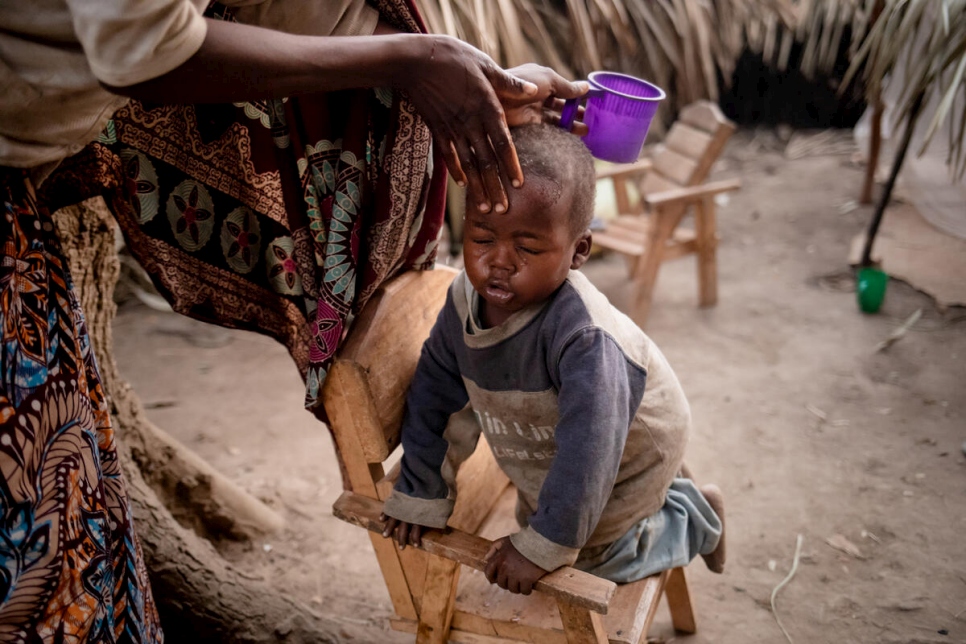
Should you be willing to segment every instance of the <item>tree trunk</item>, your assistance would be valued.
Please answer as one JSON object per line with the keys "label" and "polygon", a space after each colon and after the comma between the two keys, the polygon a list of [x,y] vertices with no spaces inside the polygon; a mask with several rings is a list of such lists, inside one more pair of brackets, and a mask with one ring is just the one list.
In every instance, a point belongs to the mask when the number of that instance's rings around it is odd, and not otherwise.
{"label": "tree trunk", "polygon": [[[281,520],[275,513],[213,470],[201,459],[148,423],[136,392],[120,378],[112,353],[113,292],[119,271],[115,245],[114,222],[102,199],[96,198],[56,212],[54,218],[86,318],[104,386],[111,404],[121,461],[137,529],[168,642],[194,641],[259,643],[278,642],[335,642],[354,635],[302,605],[283,597],[268,585],[250,580],[220,556],[208,541],[182,526],[149,483],[159,484],[162,497],[177,504],[179,517],[195,516],[188,524],[202,528],[206,534],[247,533],[251,530],[278,529]],[[202,520],[200,513],[212,511],[216,516],[214,523]]]}

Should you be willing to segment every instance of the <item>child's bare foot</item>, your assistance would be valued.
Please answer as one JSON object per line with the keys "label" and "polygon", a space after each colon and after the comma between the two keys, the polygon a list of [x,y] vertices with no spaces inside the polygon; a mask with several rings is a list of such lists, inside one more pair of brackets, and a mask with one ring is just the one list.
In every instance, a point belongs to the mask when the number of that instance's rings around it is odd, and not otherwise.
{"label": "child's bare foot", "polygon": [[725,528],[724,505],[723,494],[719,487],[713,484],[708,484],[700,487],[700,491],[721,521],[722,529],[720,540],[714,551],[708,554],[701,555],[708,567],[713,573],[723,573],[726,556],[725,539],[726,530]]}

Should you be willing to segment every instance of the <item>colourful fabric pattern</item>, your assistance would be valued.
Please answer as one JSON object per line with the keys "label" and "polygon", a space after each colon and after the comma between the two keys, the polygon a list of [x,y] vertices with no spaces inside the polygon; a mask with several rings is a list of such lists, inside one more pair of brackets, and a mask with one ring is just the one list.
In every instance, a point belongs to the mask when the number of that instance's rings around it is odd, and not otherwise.
{"label": "colourful fabric pattern", "polygon": [[109,414],[82,313],[47,210],[35,203],[24,171],[0,169],[0,196],[4,202],[0,236],[4,247],[0,273],[0,319],[2,323],[0,353],[0,543],[0,642],[31,642],[151,643],[163,641],[138,542],[135,538]]}
{"label": "colourful fabric pattern", "polygon": [[[118,186],[110,202],[130,248],[176,311],[213,323],[267,333],[287,345],[306,382],[306,407],[318,407],[320,388],[340,340],[354,316],[383,281],[402,270],[432,268],[443,216],[444,164],[434,154],[430,132],[405,96],[383,89],[355,90],[233,105],[148,107],[134,102],[119,111],[89,159],[112,153],[122,176],[100,182]],[[377,4],[384,17],[402,29],[422,29],[412,5],[404,0],[383,0]],[[231,20],[227,10],[214,5],[209,14]]]}
{"label": "colourful fabric pattern", "polygon": [[[5,249],[0,266],[0,597],[0,642],[154,643],[163,641],[121,475],[110,418],[80,307],[48,213],[99,194],[110,204],[130,248],[177,311],[209,322],[266,333],[285,344],[306,380],[306,406],[316,408],[325,373],[351,320],[381,283],[401,270],[432,268],[443,213],[445,174],[426,127],[405,97],[384,88],[233,105],[149,107],[134,103],[121,110],[95,143],[62,163],[34,196],[25,172],[0,167],[0,193],[4,203],[0,240]],[[411,0],[380,0],[374,4],[400,29],[423,30]],[[209,15],[230,19],[226,12],[214,5]]]}

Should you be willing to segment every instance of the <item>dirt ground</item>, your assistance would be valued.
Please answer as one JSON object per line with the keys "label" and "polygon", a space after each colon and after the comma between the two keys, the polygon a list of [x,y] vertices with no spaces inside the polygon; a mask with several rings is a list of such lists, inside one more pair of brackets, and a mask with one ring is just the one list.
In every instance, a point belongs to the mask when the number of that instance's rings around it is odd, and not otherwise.
{"label": "dirt ground", "polygon": [[[784,142],[769,130],[736,134],[716,175],[741,177],[744,188],[719,210],[720,301],[716,309],[697,309],[694,260],[681,260],[663,266],[647,332],[661,346],[682,381],[692,403],[695,430],[688,459],[698,478],[719,483],[727,496],[728,566],[724,576],[711,575],[698,560],[688,570],[698,618],[698,635],[676,638],[663,610],[650,636],[660,641],[769,643],[785,641],[769,605],[771,593],[791,569],[798,534],[803,538],[799,568],[777,598],[777,613],[794,642],[966,643],[966,309],[937,310],[930,297],[893,280],[880,315],[863,315],[857,309],[846,261],[849,240],[867,223],[872,209],[842,207],[858,195],[863,169],[848,155],[847,132],[838,136],[838,146],[790,161],[783,156]],[[233,547],[226,555],[253,575],[344,625],[357,642],[408,642],[412,637],[388,631],[390,603],[368,541],[359,530],[331,517],[330,507],[342,487],[327,430],[301,409],[304,390],[284,349],[267,338],[219,329],[129,303],[120,309],[114,330],[118,366],[147,404],[151,418],[249,491],[275,507],[289,522],[285,533],[268,542]],[[620,307],[631,301],[621,258],[612,256],[591,261],[584,271]],[[923,316],[906,336],[883,353],[875,345],[919,307]]]}

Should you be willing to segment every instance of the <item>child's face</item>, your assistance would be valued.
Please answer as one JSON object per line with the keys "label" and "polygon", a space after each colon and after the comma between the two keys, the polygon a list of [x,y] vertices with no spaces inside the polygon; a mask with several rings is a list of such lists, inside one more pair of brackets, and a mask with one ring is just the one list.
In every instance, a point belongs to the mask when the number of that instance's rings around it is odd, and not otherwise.
{"label": "child's face", "polygon": [[509,207],[506,213],[480,213],[471,205],[467,208],[464,247],[465,270],[471,283],[481,298],[480,317],[485,326],[499,325],[513,313],[531,304],[541,302],[550,297],[566,278],[569,270],[579,268],[586,260],[590,250],[590,232],[586,231],[574,237],[570,223],[570,198],[566,195],[554,198],[549,182],[538,177],[526,182],[522,188],[508,191]]}

